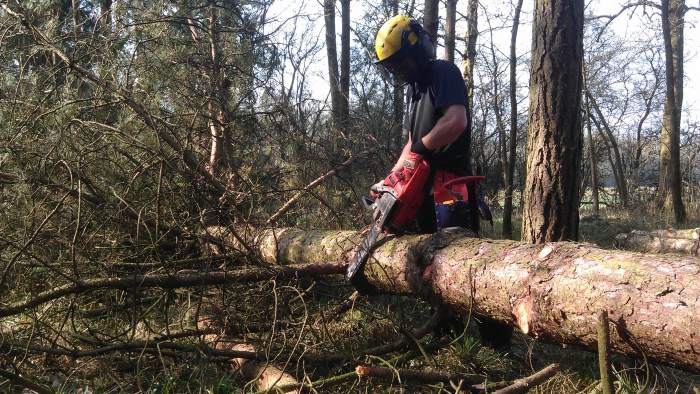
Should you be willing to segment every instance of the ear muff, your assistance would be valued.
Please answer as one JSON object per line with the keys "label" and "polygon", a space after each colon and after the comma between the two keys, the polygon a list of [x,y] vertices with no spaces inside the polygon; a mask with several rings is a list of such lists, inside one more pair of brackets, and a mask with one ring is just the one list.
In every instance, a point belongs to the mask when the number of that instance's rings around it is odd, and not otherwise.
{"label": "ear muff", "polygon": [[[411,19],[408,23],[408,25],[418,38],[417,42],[415,42],[414,47],[416,47],[426,59],[431,59],[431,60],[435,58],[435,48],[432,40],[430,36],[426,30],[415,20]],[[402,37],[402,45],[409,42],[408,39],[408,35],[405,31]]]}

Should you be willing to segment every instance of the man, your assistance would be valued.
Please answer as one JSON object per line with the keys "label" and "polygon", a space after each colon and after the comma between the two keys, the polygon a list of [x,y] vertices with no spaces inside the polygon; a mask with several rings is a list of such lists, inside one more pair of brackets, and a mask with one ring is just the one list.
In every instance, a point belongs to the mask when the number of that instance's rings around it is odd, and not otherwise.
{"label": "man", "polygon": [[[375,46],[378,59],[375,64],[385,78],[395,86],[407,84],[408,107],[403,127],[408,134],[408,141],[392,171],[401,171],[423,158],[430,164],[431,173],[424,189],[426,197],[416,219],[417,231],[423,233],[434,233],[438,227],[435,216],[436,206],[444,201],[434,201],[431,192],[436,172],[443,171],[458,177],[471,175],[470,156],[471,123],[468,107],[468,92],[460,71],[455,64],[442,60],[435,60],[435,50],[431,38],[418,22],[406,16],[398,15],[386,22],[377,34]],[[464,226],[478,231],[478,217],[474,215],[464,219]]]}
{"label": "man", "polygon": [[[414,170],[418,161],[425,159],[430,166],[430,174],[423,190],[424,195],[423,204],[416,216],[416,230],[421,233],[435,233],[439,228],[455,226],[469,227],[475,231],[479,228],[476,187],[472,183],[469,187],[469,204],[462,198],[452,201],[450,193],[439,194],[438,190],[447,179],[472,175],[470,160],[471,121],[468,106],[468,92],[460,71],[455,64],[442,60],[435,60],[435,49],[431,38],[418,22],[406,16],[398,15],[386,22],[378,32],[375,43],[377,58],[375,64],[386,79],[395,86],[407,85],[408,106],[403,128],[408,134],[408,140],[397,163],[392,167],[392,172],[410,172]],[[479,326],[483,342],[498,348],[507,348],[512,334],[512,327],[491,319],[481,317]],[[459,320],[455,319],[446,323],[459,328]]]}

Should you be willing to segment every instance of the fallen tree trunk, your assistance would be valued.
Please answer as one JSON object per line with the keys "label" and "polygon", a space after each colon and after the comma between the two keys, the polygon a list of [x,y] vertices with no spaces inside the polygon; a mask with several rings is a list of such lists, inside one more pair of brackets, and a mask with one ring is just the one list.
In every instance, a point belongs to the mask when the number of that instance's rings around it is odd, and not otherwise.
{"label": "fallen tree trunk", "polygon": [[[612,324],[611,349],[615,352],[641,358],[644,353],[649,360],[700,373],[700,266],[695,258],[603,250],[590,245],[567,243],[552,243],[541,245],[527,245],[510,241],[469,238],[461,231],[454,230],[433,235],[421,235],[385,238],[374,252],[365,269],[367,281],[380,293],[412,295],[448,305],[458,312],[466,314],[471,309],[477,314],[491,317],[521,329],[524,333],[542,340],[571,345],[595,351],[597,347],[597,317],[599,312],[607,311]],[[357,233],[334,231],[304,231],[286,229],[267,232],[258,238],[261,255],[267,260],[288,264],[310,263],[341,259],[348,262],[359,239]]]}
{"label": "fallen tree trunk", "polygon": [[635,230],[626,234],[618,234],[615,238],[615,244],[620,248],[637,251],[658,253],[669,252],[687,254],[697,256],[700,248],[700,227],[692,230],[656,230],[647,232]]}

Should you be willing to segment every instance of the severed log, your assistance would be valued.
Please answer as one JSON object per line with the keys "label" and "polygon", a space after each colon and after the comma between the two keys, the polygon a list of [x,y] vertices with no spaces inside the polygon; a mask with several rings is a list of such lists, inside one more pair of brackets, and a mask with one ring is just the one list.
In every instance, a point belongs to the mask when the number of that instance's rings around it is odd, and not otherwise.
{"label": "severed log", "polygon": [[[411,295],[450,306],[458,313],[467,314],[471,307],[476,314],[491,317],[518,328],[527,335],[546,341],[576,346],[593,351],[597,349],[597,314],[607,310],[611,324],[611,348],[614,352],[665,364],[696,373],[700,372],[700,266],[696,258],[604,250],[590,245],[561,242],[538,245],[528,245],[505,240],[487,240],[468,237],[464,232],[455,229],[431,235],[411,235],[384,238],[374,251],[365,268],[366,280],[379,293]],[[286,264],[309,263],[333,260],[349,261],[354,246],[359,240],[357,233],[337,231],[305,231],[285,229],[266,232],[258,238],[261,257]]]}
{"label": "severed log", "polygon": [[656,253],[671,252],[698,256],[698,252],[700,248],[700,228],[689,230],[654,230],[649,232],[636,230],[629,233],[623,233],[615,236],[615,245],[621,248],[631,250]]}
{"label": "severed log", "polygon": [[[250,357],[239,356],[232,358],[231,363],[232,368],[237,371],[245,380],[254,384],[257,390],[284,393],[299,393],[299,382],[290,374],[284,371],[284,369],[265,361],[259,361]],[[230,339],[220,334],[209,333],[201,336],[200,339],[209,346],[214,349],[244,353],[256,354],[256,350],[253,345]],[[208,316],[201,316],[197,322],[197,326],[200,331],[204,332],[212,330],[217,331],[217,327]],[[293,386],[286,388],[279,388],[283,386]]]}

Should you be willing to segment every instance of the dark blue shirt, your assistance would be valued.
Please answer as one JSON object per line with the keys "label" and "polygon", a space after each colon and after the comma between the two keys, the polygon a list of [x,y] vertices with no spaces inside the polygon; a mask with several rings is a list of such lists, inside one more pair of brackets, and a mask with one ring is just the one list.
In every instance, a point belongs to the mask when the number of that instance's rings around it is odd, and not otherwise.
{"label": "dark blue shirt", "polygon": [[446,108],[454,104],[461,104],[466,108],[467,124],[465,129],[456,140],[449,144],[438,148],[425,156],[433,171],[439,169],[453,173],[459,176],[472,175],[470,160],[471,121],[468,105],[468,91],[460,71],[456,65],[450,62],[442,60],[436,60],[431,62],[422,78],[417,82],[409,85],[408,94],[408,108],[404,122],[404,131],[408,132],[414,142],[428,134],[443,115]]}

